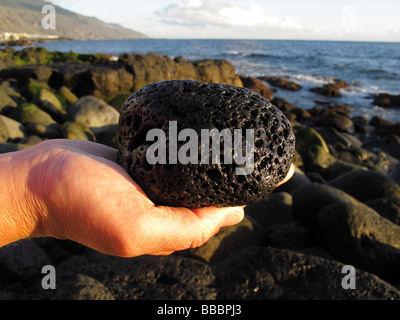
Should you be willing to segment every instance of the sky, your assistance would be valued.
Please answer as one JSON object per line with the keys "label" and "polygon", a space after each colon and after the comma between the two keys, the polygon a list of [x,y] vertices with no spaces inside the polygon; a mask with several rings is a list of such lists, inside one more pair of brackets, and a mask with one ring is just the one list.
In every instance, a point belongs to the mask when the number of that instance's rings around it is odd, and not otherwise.
{"label": "sky", "polygon": [[377,41],[400,41],[400,0],[247,0],[96,0],[54,0],[50,2],[70,10],[84,15],[96,17],[106,22],[119,24],[123,26],[140,32],[151,38],[192,39],[275,39],[308,40]]}

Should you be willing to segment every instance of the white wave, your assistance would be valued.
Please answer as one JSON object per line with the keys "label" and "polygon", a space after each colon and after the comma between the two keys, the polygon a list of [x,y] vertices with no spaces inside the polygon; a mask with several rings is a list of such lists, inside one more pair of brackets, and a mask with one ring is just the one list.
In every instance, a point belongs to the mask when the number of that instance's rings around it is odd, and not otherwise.
{"label": "white wave", "polygon": [[307,74],[293,74],[295,75],[290,75],[290,79],[291,78],[298,81],[298,82],[302,83],[323,84],[329,83],[333,82],[334,77],[330,76],[311,75]]}

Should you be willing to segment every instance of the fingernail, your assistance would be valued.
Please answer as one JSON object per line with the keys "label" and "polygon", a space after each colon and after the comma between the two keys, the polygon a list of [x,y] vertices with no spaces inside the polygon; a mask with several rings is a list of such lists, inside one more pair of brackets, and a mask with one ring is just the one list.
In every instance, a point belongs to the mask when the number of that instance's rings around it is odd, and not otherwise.
{"label": "fingernail", "polygon": [[244,217],[243,214],[243,213],[236,211],[231,211],[233,212],[229,212],[225,217],[222,226],[223,227],[231,226],[236,224],[242,221]]}

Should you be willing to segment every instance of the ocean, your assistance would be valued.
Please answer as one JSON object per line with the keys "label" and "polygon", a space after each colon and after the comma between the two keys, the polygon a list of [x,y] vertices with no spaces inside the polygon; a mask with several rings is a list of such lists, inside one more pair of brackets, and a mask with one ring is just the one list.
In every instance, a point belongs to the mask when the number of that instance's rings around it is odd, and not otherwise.
{"label": "ocean", "polygon": [[[205,59],[226,59],[236,67],[237,73],[255,77],[262,76],[276,76],[285,77],[302,85],[303,89],[298,92],[291,92],[280,89],[274,95],[286,99],[290,102],[307,109],[315,106],[315,100],[322,99],[351,105],[353,114],[371,118],[374,114],[400,123],[400,109],[384,109],[372,105],[371,95],[384,92],[392,94],[400,94],[400,43],[335,42],[327,41],[250,40],[179,40],[157,39],[142,39],[139,40],[79,41],[52,42],[37,44],[50,50],[71,51],[82,53],[104,53],[111,54],[156,52],[173,58],[183,56],[189,61]],[[335,77],[347,81],[352,86],[341,91],[343,97],[337,98],[325,98],[309,91],[310,87],[321,86],[333,80]]]}

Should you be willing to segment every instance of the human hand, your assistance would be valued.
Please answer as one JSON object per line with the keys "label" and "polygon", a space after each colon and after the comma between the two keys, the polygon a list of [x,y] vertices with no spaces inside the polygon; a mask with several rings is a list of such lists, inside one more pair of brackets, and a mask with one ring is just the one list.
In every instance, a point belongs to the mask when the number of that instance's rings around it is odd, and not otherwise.
{"label": "human hand", "polygon": [[[28,227],[24,227],[25,234],[30,237],[49,236],[62,239],[70,239],[104,253],[124,257],[131,257],[146,254],[159,255],[200,246],[219,231],[221,227],[229,226],[240,222],[244,217],[243,207],[219,208],[212,207],[195,209],[161,206],[155,206],[142,190],[129,176],[124,169],[115,163],[117,150],[97,143],[77,140],[50,140],[14,154],[13,167],[18,170],[16,188],[24,188],[22,181],[26,183],[24,192],[27,204],[20,209],[27,211],[27,218],[22,219]],[[287,178],[294,174],[292,169]]]}

